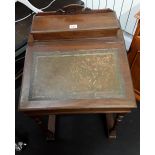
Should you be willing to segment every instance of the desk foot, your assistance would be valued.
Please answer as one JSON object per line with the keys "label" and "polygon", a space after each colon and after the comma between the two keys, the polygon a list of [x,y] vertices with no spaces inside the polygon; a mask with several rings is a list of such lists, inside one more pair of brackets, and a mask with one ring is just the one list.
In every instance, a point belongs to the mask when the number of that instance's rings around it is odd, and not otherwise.
{"label": "desk foot", "polygon": [[124,114],[116,114],[116,116],[113,115],[115,114],[109,114],[111,113],[107,114],[106,115],[106,122],[107,128],[108,138],[111,139],[116,139],[117,138],[117,134],[116,129],[118,125],[119,122],[121,122],[124,116]]}
{"label": "desk foot", "polygon": [[55,139],[55,134],[51,132],[49,132],[46,137],[46,140],[49,141],[54,141]]}

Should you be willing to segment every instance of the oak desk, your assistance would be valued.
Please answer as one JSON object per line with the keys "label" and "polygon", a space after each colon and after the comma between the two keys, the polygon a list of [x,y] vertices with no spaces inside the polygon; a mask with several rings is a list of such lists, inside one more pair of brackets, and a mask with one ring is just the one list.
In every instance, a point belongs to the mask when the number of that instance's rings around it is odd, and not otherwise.
{"label": "oak desk", "polygon": [[64,14],[40,13],[34,16],[26,54],[23,77],[20,101],[19,110],[22,111],[28,115],[35,117],[37,122],[41,125],[41,123],[37,116],[45,115],[49,115],[48,136],[52,139],[54,138],[55,126],[55,116],[60,114],[95,113],[105,113],[106,115],[109,138],[116,138],[116,123],[121,120],[122,114],[130,112],[136,106],[130,72],[122,32],[118,21],[114,12],[110,10],[102,10],[100,11],[87,11],[76,14]]}

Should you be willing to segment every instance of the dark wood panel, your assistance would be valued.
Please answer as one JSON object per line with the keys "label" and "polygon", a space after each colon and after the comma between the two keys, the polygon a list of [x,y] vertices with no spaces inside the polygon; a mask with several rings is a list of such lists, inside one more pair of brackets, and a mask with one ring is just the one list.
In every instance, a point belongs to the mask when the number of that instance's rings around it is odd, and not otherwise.
{"label": "dark wood panel", "polygon": [[133,78],[133,82],[134,88],[136,93],[140,95],[140,52],[138,51],[136,55],[132,65],[131,68],[131,73]]}
{"label": "dark wood panel", "polygon": [[139,15],[140,15],[138,12],[137,16],[138,14],[137,19],[138,17],[138,22],[135,34],[134,35],[131,46],[128,53],[128,57],[131,70],[132,77],[134,88],[135,96],[138,101],[140,101],[140,22]]}

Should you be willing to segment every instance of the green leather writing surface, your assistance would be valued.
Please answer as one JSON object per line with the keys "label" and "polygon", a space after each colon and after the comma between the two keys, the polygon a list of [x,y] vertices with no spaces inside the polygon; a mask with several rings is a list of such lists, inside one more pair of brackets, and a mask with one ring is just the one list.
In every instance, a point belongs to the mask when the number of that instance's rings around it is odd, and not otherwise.
{"label": "green leather writing surface", "polygon": [[30,100],[55,100],[76,99],[90,99],[113,98],[120,98],[124,96],[124,91],[123,84],[120,71],[119,70],[117,53],[118,55],[118,49],[95,49],[93,50],[84,50],[74,51],[58,52],[60,51],[52,52],[33,52],[33,63],[32,72],[29,95]]}

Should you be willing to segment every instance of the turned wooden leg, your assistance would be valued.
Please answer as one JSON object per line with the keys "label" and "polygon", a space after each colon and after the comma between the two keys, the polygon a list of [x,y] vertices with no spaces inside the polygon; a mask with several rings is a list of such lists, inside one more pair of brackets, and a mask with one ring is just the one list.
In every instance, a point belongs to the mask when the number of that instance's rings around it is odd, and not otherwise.
{"label": "turned wooden leg", "polygon": [[42,123],[41,116],[31,116],[31,118],[33,118],[38,125],[46,136],[46,138],[48,141],[55,140],[55,122],[56,116],[54,115],[49,115],[48,123],[48,127]]}
{"label": "turned wooden leg", "polygon": [[106,120],[107,130],[108,138],[111,139],[116,139],[116,131],[114,127],[115,123],[114,117],[113,114],[109,113],[107,114],[106,115]]}
{"label": "turned wooden leg", "polygon": [[111,113],[107,113],[109,114],[106,114],[106,122],[107,128],[108,138],[111,139],[116,139],[117,138],[116,129],[119,122],[121,122],[124,116],[124,114],[117,114],[114,116],[115,115]]}
{"label": "turned wooden leg", "polygon": [[48,129],[49,133],[47,137],[47,140],[55,140],[55,124],[56,116],[54,115],[49,115],[48,124]]}

